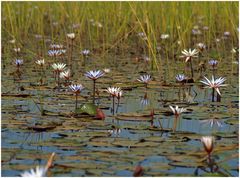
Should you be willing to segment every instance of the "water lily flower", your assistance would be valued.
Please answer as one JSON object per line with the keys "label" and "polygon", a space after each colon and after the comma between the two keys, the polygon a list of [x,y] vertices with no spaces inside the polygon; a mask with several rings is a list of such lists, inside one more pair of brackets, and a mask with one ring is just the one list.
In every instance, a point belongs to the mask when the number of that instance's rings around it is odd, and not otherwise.
{"label": "water lily flower", "polygon": [[175,109],[173,106],[169,105],[170,108],[175,116],[178,117],[181,113],[186,112],[186,109],[184,108],[179,108],[176,104]]}
{"label": "water lily flower", "polygon": [[211,67],[212,65],[212,68],[215,68],[217,66],[218,62],[217,60],[213,59],[212,59],[208,62]]}
{"label": "water lily flower", "polygon": [[146,63],[150,62],[151,58],[150,60],[150,57],[146,56],[143,56],[144,63],[145,61]]}
{"label": "water lily flower", "polygon": [[56,63],[52,64],[52,69],[53,67],[54,71],[59,72],[59,73],[65,70],[66,64],[62,63]]}
{"label": "water lily flower", "polygon": [[206,47],[207,46],[203,43],[198,43],[197,46],[202,52]]}
{"label": "water lily flower", "polygon": [[84,74],[85,76],[92,80],[96,80],[104,75],[104,72],[100,70],[94,70],[96,71],[91,70],[93,71],[89,71]]}
{"label": "water lily flower", "polygon": [[35,63],[41,66],[43,66],[45,63],[44,59],[39,59],[41,60],[37,60]]}
{"label": "water lily flower", "polygon": [[74,85],[70,85],[69,87],[74,93],[78,94],[85,88],[80,84],[72,84]]}
{"label": "water lily flower", "polygon": [[114,105],[115,107],[115,100],[114,100],[116,96],[118,100],[118,104],[117,109],[118,109],[119,104],[121,96],[122,96],[122,91],[120,87],[108,87],[106,91],[112,96],[112,101],[113,107],[112,105],[113,114],[114,116],[115,109]]}
{"label": "water lily flower", "polygon": [[167,39],[171,36],[168,34],[162,34],[160,38],[163,40]]}
{"label": "water lily flower", "polygon": [[63,51],[59,50],[49,50],[48,53],[49,56],[52,57],[56,57],[62,55]]}
{"label": "water lily flower", "polygon": [[73,85],[75,84],[69,86],[69,87],[75,94],[76,99],[75,102],[75,109],[77,109],[77,98],[79,93],[80,95],[80,92],[85,88],[80,84]]}
{"label": "water lily flower", "polygon": [[215,39],[216,43],[218,43],[222,40],[218,38],[217,38]]}
{"label": "water lily flower", "polygon": [[223,84],[226,80],[226,78],[220,77],[216,79],[215,80],[213,75],[212,78],[212,80],[210,80],[206,77],[204,75],[205,80],[201,80],[200,82],[208,86],[205,87],[207,88],[211,88],[217,91],[218,94],[221,95],[219,88],[222,86],[227,86],[227,84]]}
{"label": "water lily flower", "polygon": [[75,33],[70,33],[66,35],[68,36],[67,37],[72,40],[76,39],[75,38]]}
{"label": "water lily flower", "polygon": [[119,87],[108,87],[106,91],[108,91],[106,92],[110,94],[110,95],[115,97],[116,95],[116,98],[121,91],[121,88]]}
{"label": "water lily flower", "polygon": [[85,76],[92,80],[93,80],[93,103],[95,103],[95,92],[96,84],[96,80],[101,77],[104,76],[104,72],[100,70],[94,70],[96,71],[91,70],[93,71],[89,71],[84,74]]}
{"label": "water lily flower", "polygon": [[18,53],[22,50],[19,48],[14,48],[13,50],[17,53]]}
{"label": "water lily flower", "polygon": [[201,141],[203,144],[205,150],[208,154],[209,156],[212,151],[213,151],[214,143],[214,137],[212,136],[203,136],[201,139]]}
{"label": "water lily flower", "polygon": [[206,31],[210,29],[209,28],[208,26],[204,26],[203,29],[204,30]]}
{"label": "water lily flower", "polygon": [[109,68],[105,68],[102,70],[106,73],[109,73],[110,71],[110,69]]}
{"label": "water lily flower", "polygon": [[137,79],[139,82],[147,84],[152,80],[151,75],[142,75],[142,77],[141,75],[139,79]]}
{"label": "water lily flower", "polygon": [[65,78],[63,79],[69,80],[71,75],[70,70],[66,70],[68,71],[64,71],[60,73],[60,78]]}
{"label": "water lily flower", "polygon": [[184,82],[182,81],[186,80],[187,77],[183,74],[177,74],[176,76],[176,80],[179,82]]}
{"label": "water lily flower", "polygon": [[185,48],[182,52],[183,56],[181,56],[186,58],[186,61],[184,62],[187,62],[191,60],[191,59],[195,57],[195,58],[199,56],[196,55],[198,54],[198,50],[195,49],[191,50],[190,48],[188,52]]}
{"label": "water lily flower", "polygon": [[81,52],[84,56],[88,56],[90,52],[90,50],[86,49],[85,49]]}
{"label": "water lily flower", "polygon": [[192,34],[195,35],[201,35],[202,33],[200,29],[192,29]]}
{"label": "water lily flower", "polygon": [[42,35],[36,34],[35,37],[37,39],[42,39]]}
{"label": "water lily flower", "polygon": [[23,65],[23,60],[21,59],[16,59],[15,62],[16,66],[19,67],[21,65]]}
{"label": "water lily flower", "polygon": [[12,44],[15,44],[16,40],[14,39],[7,41]]}
{"label": "water lily flower", "polygon": [[226,37],[230,36],[230,32],[226,31],[225,33],[224,31],[224,36],[226,36]]}
{"label": "water lily flower", "polygon": [[45,176],[47,172],[47,168],[45,167],[41,167],[37,166],[35,170],[33,169],[29,170],[31,171],[26,171],[20,175],[22,176],[20,177],[30,177],[34,178],[39,177],[45,177]]}
{"label": "water lily flower", "polygon": [[50,49],[55,49],[55,50],[59,49],[63,49],[65,47],[63,45],[59,44],[50,44],[49,48],[50,46]]}

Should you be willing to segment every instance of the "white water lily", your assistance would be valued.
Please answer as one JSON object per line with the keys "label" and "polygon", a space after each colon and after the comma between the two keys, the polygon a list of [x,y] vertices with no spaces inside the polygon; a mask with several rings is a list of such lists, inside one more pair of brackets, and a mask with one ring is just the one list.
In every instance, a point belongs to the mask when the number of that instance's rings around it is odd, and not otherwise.
{"label": "white water lily", "polygon": [[26,171],[20,175],[22,176],[20,177],[30,177],[34,178],[39,177],[45,177],[45,176],[47,172],[47,168],[43,167],[41,167],[37,166],[35,170],[33,169],[29,170],[31,171]]}
{"label": "white water lily", "polygon": [[221,94],[219,88],[222,86],[227,86],[227,84],[223,84],[226,80],[226,78],[222,77],[220,77],[216,79],[215,80],[213,75],[212,78],[212,80],[210,80],[204,76],[205,80],[201,80],[200,82],[208,86],[205,87],[208,88],[214,88],[220,96]]}
{"label": "white water lily", "polygon": [[52,64],[53,69],[58,72],[61,72],[65,70],[66,64],[62,63],[56,63]]}
{"label": "white water lily", "polygon": [[41,66],[43,66],[45,63],[44,59],[39,59],[41,60],[37,60],[35,63]]}
{"label": "white water lily", "polygon": [[79,93],[84,89],[83,85],[79,84],[72,84],[74,85],[70,85],[69,88],[75,93]]}
{"label": "white water lily", "polygon": [[201,138],[201,142],[202,142],[206,152],[209,154],[212,152],[213,148],[214,144],[213,146],[214,140],[215,140],[213,136],[204,136]]}
{"label": "white water lily", "polygon": [[106,91],[110,94],[110,95],[115,96],[117,97],[121,95],[122,97],[122,91],[120,87],[108,87]]}
{"label": "white water lily", "polygon": [[69,80],[69,79],[71,75],[70,70],[66,70],[68,71],[64,71],[60,73],[60,78],[65,78],[63,79]]}
{"label": "white water lily", "polygon": [[84,75],[90,79],[95,80],[96,80],[104,75],[104,72],[100,70],[94,70],[96,71],[91,70],[93,71],[89,71],[84,74]]}
{"label": "white water lily", "polygon": [[185,48],[182,52],[183,56],[181,56],[186,58],[185,62],[187,62],[193,58],[199,57],[196,55],[198,54],[198,50],[194,49],[193,50],[189,49],[188,52]]}
{"label": "white water lily", "polygon": [[137,79],[137,80],[142,83],[145,83],[146,84],[150,82],[152,78],[151,79],[151,75],[142,75],[142,77],[141,75],[139,79]]}
{"label": "white water lily", "polygon": [[66,35],[68,36],[67,37],[72,40],[75,39],[75,33],[70,33]]}
{"label": "white water lily", "polygon": [[23,60],[21,59],[16,59],[15,62],[16,65],[19,66],[23,64]]}
{"label": "white water lily", "polygon": [[186,76],[183,74],[178,74],[177,76],[176,74],[176,79],[178,82],[182,82],[182,81],[186,80]]}
{"label": "white water lily", "polygon": [[179,116],[181,113],[186,112],[186,109],[184,108],[179,108],[176,104],[175,109],[173,106],[169,105],[170,108],[175,116]]}
{"label": "white water lily", "polygon": [[207,63],[210,63],[208,64],[214,68],[217,66],[218,62],[217,60],[213,59],[212,59]]}

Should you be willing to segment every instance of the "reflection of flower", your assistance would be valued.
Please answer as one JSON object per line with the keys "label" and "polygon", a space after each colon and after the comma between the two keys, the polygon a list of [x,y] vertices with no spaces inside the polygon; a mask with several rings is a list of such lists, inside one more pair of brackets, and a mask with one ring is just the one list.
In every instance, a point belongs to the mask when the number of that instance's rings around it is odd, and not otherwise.
{"label": "reflection of flower", "polygon": [[185,48],[182,52],[182,54],[185,56],[182,56],[186,58],[185,62],[187,62],[193,58],[196,57],[194,58],[199,57],[197,56],[198,52],[196,49],[191,50],[190,48],[188,52]]}
{"label": "reflection of flower", "polygon": [[201,139],[201,141],[203,144],[205,151],[209,154],[212,152],[213,148],[214,137],[212,136],[203,136]]}
{"label": "reflection of flower", "polygon": [[226,81],[226,78],[221,77],[217,79],[214,79],[214,76],[212,76],[212,80],[211,81],[207,78],[204,76],[205,80],[201,80],[200,82],[208,86],[205,87],[208,88],[214,88],[220,96],[221,94],[219,89],[221,86],[225,86],[228,84],[224,84],[223,85],[224,81]]}
{"label": "reflection of flower", "polygon": [[45,177],[45,176],[47,172],[47,168],[43,167],[41,167],[37,166],[35,170],[33,169],[29,170],[31,171],[26,171],[20,175],[22,176],[20,177],[34,177],[32,178],[39,177]]}
{"label": "reflection of flower", "polygon": [[96,80],[104,75],[104,72],[100,70],[95,70],[97,71],[89,71],[84,74],[84,75],[90,79],[95,80]]}
{"label": "reflection of flower", "polygon": [[110,130],[108,130],[108,132],[114,135],[119,135],[121,133],[121,129],[117,128],[116,129]]}
{"label": "reflection of flower", "polygon": [[148,98],[147,94],[146,92],[143,98],[141,98],[140,102],[142,106],[145,106],[150,104],[150,102]]}
{"label": "reflection of flower", "polygon": [[169,105],[170,108],[175,116],[179,116],[182,112],[186,112],[186,109],[184,108],[180,108],[176,105],[175,109],[173,106]]}
{"label": "reflection of flower", "polygon": [[202,124],[206,124],[211,126],[212,127],[215,125],[219,127],[222,127],[221,121],[220,123],[217,119],[209,119],[200,121]]}

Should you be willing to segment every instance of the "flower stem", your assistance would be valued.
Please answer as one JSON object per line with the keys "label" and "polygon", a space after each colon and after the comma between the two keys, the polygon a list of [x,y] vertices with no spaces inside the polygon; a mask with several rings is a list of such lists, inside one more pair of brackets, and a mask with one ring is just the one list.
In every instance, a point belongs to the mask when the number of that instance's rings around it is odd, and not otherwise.
{"label": "flower stem", "polygon": [[95,104],[95,90],[96,80],[93,80],[93,104]]}
{"label": "flower stem", "polygon": [[192,79],[194,77],[193,70],[192,60],[190,58],[190,62],[191,72]]}
{"label": "flower stem", "polygon": [[77,109],[78,99],[77,101],[78,96],[76,92],[76,96],[75,107],[75,111]]}
{"label": "flower stem", "polygon": [[215,90],[216,89],[212,88],[212,102],[214,102],[214,96]]}
{"label": "flower stem", "polygon": [[113,116],[115,112],[115,96],[113,96],[112,98],[113,106],[112,110],[113,108]]}

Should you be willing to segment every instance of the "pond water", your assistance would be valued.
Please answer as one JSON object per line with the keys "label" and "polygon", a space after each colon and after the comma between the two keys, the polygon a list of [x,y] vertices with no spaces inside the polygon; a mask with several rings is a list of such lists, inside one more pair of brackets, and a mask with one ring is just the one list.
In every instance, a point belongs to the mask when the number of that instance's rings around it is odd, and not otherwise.
{"label": "pond water", "polygon": [[[79,98],[79,104],[91,102],[92,82],[84,76],[83,72],[96,68],[101,69],[109,67],[112,71],[96,81],[99,93],[95,103],[102,109],[106,116],[105,120],[97,120],[92,117],[77,117],[73,115],[75,103],[75,97],[67,87],[62,86],[60,90],[54,89],[55,85],[51,67],[47,67],[45,73],[45,86],[38,86],[40,70],[29,57],[24,63],[21,69],[23,73],[21,81],[14,81],[13,73],[15,69],[11,62],[3,61],[5,67],[2,68],[2,176],[17,176],[25,170],[32,168],[36,165],[45,165],[52,151],[57,153],[53,165],[47,176],[132,176],[136,166],[140,164],[144,169],[144,176],[210,176],[217,173],[208,173],[209,169],[208,164],[203,160],[206,155],[200,140],[203,135],[215,135],[215,146],[213,154],[214,161],[218,164],[219,170],[218,175],[225,176],[238,176],[239,170],[238,157],[228,158],[233,155],[238,153],[238,128],[238,114],[239,102],[238,93],[239,89],[238,78],[238,64],[232,63],[231,59],[219,62],[217,74],[226,78],[228,86],[220,88],[222,95],[221,102],[211,102],[211,90],[203,88],[198,79],[199,75],[196,70],[196,83],[181,85],[175,82],[175,75],[182,72],[185,64],[180,61],[170,60],[171,64],[163,77],[156,71],[147,72],[154,78],[149,84],[147,90],[136,80],[145,71],[144,66],[133,61],[131,57],[127,56],[119,60],[119,64],[113,63],[102,64],[100,58],[90,59],[85,68],[81,64],[81,60],[76,57],[74,61],[75,73],[71,81],[82,84],[86,87]],[[120,101],[117,112],[114,117],[111,111],[112,101],[105,89],[110,86],[120,86],[123,90],[123,96]],[[171,131],[174,124],[174,118],[168,105],[177,105],[188,110],[180,116],[175,132]],[[146,121],[133,121],[129,119],[149,114],[153,108],[155,113],[153,123]],[[28,128],[39,123],[56,126],[55,128],[40,132]],[[212,126],[205,121],[214,119],[215,123],[220,123],[221,127],[216,124]],[[212,71],[207,69],[204,75],[211,76]],[[38,108],[43,108],[46,112],[43,116]],[[166,66],[166,61],[162,61],[162,67]],[[112,57],[118,60],[121,56]],[[122,117],[126,119],[117,119]],[[66,62],[63,58],[62,62]]]}

